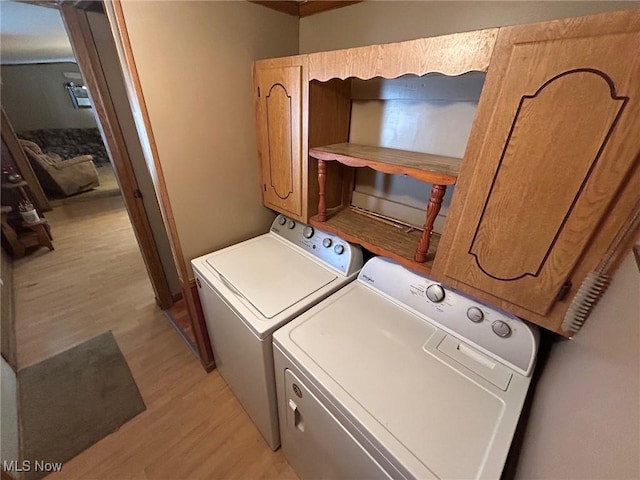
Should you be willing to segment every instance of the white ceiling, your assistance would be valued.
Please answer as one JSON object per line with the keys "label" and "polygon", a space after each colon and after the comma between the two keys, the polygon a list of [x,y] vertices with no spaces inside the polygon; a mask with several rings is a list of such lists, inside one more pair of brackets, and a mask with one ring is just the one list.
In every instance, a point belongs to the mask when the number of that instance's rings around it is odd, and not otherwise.
{"label": "white ceiling", "polygon": [[71,46],[58,9],[32,5],[6,0],[0,0],[0,63],[5,64],[52,62],[75,62]]}

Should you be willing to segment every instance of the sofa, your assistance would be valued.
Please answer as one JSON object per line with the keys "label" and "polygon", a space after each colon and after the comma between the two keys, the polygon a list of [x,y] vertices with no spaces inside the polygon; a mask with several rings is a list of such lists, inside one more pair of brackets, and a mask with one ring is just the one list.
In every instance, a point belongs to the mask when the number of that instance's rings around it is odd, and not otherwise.
{"label": "sofa", "polygon": [[68,196],[87,191],[99,186],[99,179],[91,155],[83,155],[64,160],[56,153],[44,153],[36,143],[27,140],[19,139],[20,143],[42,187],[48,194]]}
{"label": "sofa", "polygon": [[91,155],[93,161],[98,167],[102,164],[109,164],[109,158],[98,128],[67,128],[65,129],[46,129],[25,131],[17,132],[17,136],[22,139],[30,141],[38,145],[46,153],[53,153],[59,155],[63,160],[85,155]]}

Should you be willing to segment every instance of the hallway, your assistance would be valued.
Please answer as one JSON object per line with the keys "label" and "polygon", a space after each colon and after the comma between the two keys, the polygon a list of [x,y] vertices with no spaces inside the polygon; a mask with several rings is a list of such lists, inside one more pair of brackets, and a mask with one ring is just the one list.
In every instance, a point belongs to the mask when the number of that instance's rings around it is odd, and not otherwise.
{"label": "hallway", "polygon": [[19,368],[23,368],[80,343],[111,328],[117,338],[141,322],[139,315],[162,315],[155,305],[152,289],[139,253],[132,229],[120,196],[107,196],[88,201],[83,199],[82,194],[72,199],[54,200],[55,209],[45,215],[50,224],[56,250],[51,253],[42,248],[30,256],[14,261],[14,281],[16,320],[16,338]]}
{"label": "hallway", "polygon": [[42,360],[106,331],[112,331],[129,365],[148,409],[66,464],[61,472],[46,478],[138,479],[237,478],[296,478],[281,452],[272,453],[216,371],[206,375],[199,362],[155,303],[152,289],[120,196],[97,197],[90,201],[66,202],[47,214],[54,238],[55,252],[43,248],[27,257],[13,262],[18,367],[22,368]]}

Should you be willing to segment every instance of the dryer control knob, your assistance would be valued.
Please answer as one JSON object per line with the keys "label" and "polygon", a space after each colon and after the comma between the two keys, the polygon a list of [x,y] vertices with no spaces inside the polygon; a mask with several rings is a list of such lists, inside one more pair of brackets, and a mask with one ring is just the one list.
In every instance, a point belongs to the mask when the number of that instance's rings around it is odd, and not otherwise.
{"label": "dryer control knob", "polygon": [[314,235],[314,231],[313,227],[309,226],[306,226],[303,230],[303,236],[308,239],[312,237]]}
{"label": "dryer control knob", "polygon": [[290,219],[287,224],[288,229],[294,229],[295,225],[296,225],[295,221]]}
{"label": "dryer control knob", "polygon": [[338,255],[340,255],[344,253],[344,246],[340,244],[337,244],[334,248],[334,252]]}
{"label": "dryer control knob", "polygon": [[285,217],[281,215],[281,216],[278,217],[278,223],[281,225],[285,225],[286,221],[287,221],[286,217]]}
{"label": "dryer control knob", "polygon": [[484,318],[484,314],[480,308],[476,307],[470,307],[467,311],[467,315],[468,319],[476,323],[477,323],[481,322]]}
{"label": "dryer control knob", "polygon": [[445,290],[441,285],[437,284],[433,284],[427,287],[426,294],[428,299],[435,303],[439,303],[443,301],[445,297]]}
{"label": "dryer control knob", "polygon": [[500,320],[496,320],[498,321],[493,322],[492,327],[493,332],[500,337],[505,338],[510,336],[512,332],[511,327],[505,322]]}
{"label": "dryer control knob", "polygon": [[332,240],[329,238],[324,238],[322,242],[323,246],[326,248],[330,248],[332,244]]}

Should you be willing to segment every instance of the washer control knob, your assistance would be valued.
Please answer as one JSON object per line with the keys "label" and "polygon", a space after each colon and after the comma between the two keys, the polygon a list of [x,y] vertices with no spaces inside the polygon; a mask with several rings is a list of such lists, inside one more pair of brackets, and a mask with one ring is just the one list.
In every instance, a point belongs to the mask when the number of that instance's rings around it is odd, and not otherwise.
{"label": "washer control knob", "polygon": [[285,225],[286,221],[287,221],[286,217],[285,217],[281,215],[281,216],[278,217],[278,223],[281,225]]}
{"label": "washer control knob", "polygon": [[334,252],[338,255],[340,255],[344,253],[344,246],[340,244],[337,244],[334,248]]}
{"label": "washer control knob", "polygon": [[467,318],[473,322],[477,323],[481,322],[484,318],[484,314],[480,308],[474,306],[467,309]]}
{"label": "washer control knob", "polygon": [[428,299],[435,303],[439,303],[443,301],[445,297],[445,290],[441,285],[437,284],[432,284],[427,288],[426,293]]}
{"label": "washer control knob", "polygon": [[296,224],[294,220],[289,219],[287,225],[288,229],[294,229],[294,228]]}
{"label": "washer control knob", "polygon": [[330,248],[332,244],[332,242],[331,238],[327,238],[329,237],[323,239],[322,243],[325,248]]}
{"label": "washer control knob", "polygon": [[303,230],[303,236],[308,239],[312,237],[314,234],[314,230],[312,226],[306,226]]}
{"label": "washer control knob", "polygon": [[500,320],[496,320],[498,321],[493,322],[492,327],[493,332],[500,337],[505,338],[510,336],[512,332],[511,327],[505,322]]}

